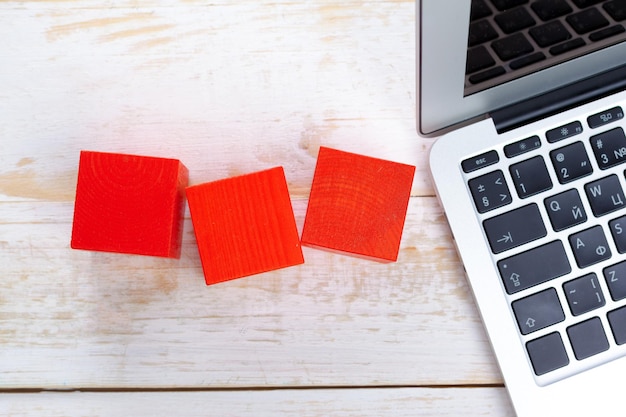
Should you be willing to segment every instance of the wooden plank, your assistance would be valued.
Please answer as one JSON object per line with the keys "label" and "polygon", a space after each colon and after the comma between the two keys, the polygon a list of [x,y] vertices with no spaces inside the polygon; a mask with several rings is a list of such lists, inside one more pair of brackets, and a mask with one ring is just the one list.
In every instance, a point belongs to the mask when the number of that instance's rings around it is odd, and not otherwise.
{"label": "wooden plank", "polygon": [[[0,203],[0,264],[4,265],[0,289],[0,342],[3,346],[0,364],[3,374],[1,388],[162,387],[333,386],[465,384],[501,382],[441,212],[434,198],[411,198],[398,263],[381,263],[304,248],[306,264],[206,288],[189,218],[185,222],[181,260],[69,250],[72,203],[31,203]],[[302,226],[306,200],[293,200],[298,222]],[[63,220],[67,222],[35,222],[37,218]],[[15,215],[19,207],[27,223]]]}
{"label": "wooden plank", "polygon": [[417,388],[392,388],[388,389],[339,389],[248,391],[188,392],[62,393],[0,394],[0,412],[7,417],[42,415],[53,417],[91,416],[96,417],[121,416],[152,417],[184,415],[189,417],[228,416],[253,417],[288,416],[308,417],[321,416],[345,416],[376,417],[390,415],[396,417],[424,415],[451,416],[476,416],[515,417],[503,388],[457,388],[439,389]]}

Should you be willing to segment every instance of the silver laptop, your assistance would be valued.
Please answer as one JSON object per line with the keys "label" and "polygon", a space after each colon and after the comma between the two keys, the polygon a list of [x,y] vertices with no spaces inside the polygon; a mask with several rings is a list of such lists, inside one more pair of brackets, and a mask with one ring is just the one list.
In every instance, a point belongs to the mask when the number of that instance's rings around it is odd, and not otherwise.
{"label": "silver laptop", "polygon": [[560,416],[626,416],[622,380],[626,375],[626,116],[626,0],[417,0],[418,91],[418,126],[421,134],[440,136],[431,148],[430,163],[432,177],[513,404],[519,417]]}

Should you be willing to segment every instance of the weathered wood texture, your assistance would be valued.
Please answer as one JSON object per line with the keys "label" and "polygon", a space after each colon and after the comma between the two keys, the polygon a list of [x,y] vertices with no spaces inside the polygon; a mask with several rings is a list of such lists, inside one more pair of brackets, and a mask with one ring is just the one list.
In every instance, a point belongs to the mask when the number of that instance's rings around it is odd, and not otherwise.
{"label": "weathered wood texture", "polygon": [[[136,0],[105,2],[75,1],[0,2],[0,86],[0,345],[0,408],[3,415],[95,415],[234,415],[512,415],[509,406],[499,376],[428,175],[427,157],[432,139],[419,138],[415,131],[415,4],[411,1],[192,1]],[[69,246],[79,152],[84,149],[178,158],[189,168],[191,185],[283,165],[298,226],[302,227],[318,149],[320,145],[417,166],[398,262],[387,264],[304,248],[305,265],[206,287],[187,209],[180,260],[70,250]],[[14,389],[94,389],[108,392],[19,394]],[[225,390],[180,392],[180,388]]]}

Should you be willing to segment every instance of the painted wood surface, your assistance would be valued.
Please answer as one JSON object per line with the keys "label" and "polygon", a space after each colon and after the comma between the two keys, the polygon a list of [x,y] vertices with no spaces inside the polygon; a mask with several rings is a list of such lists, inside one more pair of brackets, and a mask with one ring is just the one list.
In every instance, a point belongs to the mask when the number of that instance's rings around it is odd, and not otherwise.
{"label": "painted wood surface", "polygon": [[[513,415],[428,174],[427,154],[433,139],[420,138],[415,131],[415,6],[412,1],[244,0],[189,1],[137,0],[96,2],[81,0],[0,2],[0,116],[0,393],[2,415],[383,415]],[[79,154],[81,150],[128,153],[180,159],[189,170],[191,185],[283,165],[298,228],[301,233],[318,150],[320,145],[417,166],[397,263],[381,263],[303,247],[306,264],[206,287],[188,209],[185,216],[181,260],[70,250],[70,241]]]}

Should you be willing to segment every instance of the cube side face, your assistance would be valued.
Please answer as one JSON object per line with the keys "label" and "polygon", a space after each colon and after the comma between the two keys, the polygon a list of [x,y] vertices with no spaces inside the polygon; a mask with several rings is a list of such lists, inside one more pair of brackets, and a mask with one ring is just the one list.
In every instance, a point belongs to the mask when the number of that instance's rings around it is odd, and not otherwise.
{"label": "cube side face", "polygon": [[320,149],[303,229],[302,244],[385,261],[395,261],[397,258],[415,170],[414,166],[407,165],[322,147]]}
{"label": "cube side face", "polygon": [[186,184],[187,178],[186,169],[179,161],[171,159],[110,153],[82,151],[80,157],[71,243],[71,248],[100,251],[167,257],[177,257],[180,253],[180,243],[182,236],[182,218],[179,207],[184,207],[184,187],[179,186],[180,181]]}
{"label": "cube side face", "polygon": [[194,186],[187,188],[187,196],[201,260],[207,285],[300,264],[304,262],[295,221],[283,170],[279,167],[264,171]]}

